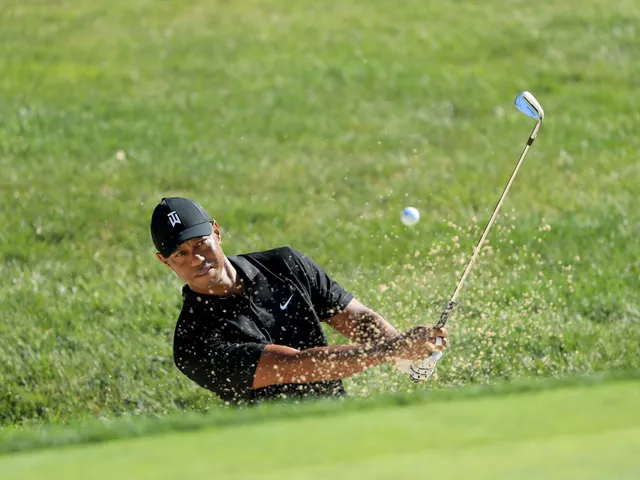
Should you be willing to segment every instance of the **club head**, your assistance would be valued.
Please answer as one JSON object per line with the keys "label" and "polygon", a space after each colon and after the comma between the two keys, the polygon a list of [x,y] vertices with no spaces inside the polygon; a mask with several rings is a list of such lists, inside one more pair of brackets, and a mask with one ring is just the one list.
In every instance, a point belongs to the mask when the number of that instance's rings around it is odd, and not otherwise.
{"label": "club head", "polygon": [[541,122],[544,118],[544,110],[532,94],[528,91],[524,91],[516,97],[514,104],[518,110],[528,116],[537,120]]}

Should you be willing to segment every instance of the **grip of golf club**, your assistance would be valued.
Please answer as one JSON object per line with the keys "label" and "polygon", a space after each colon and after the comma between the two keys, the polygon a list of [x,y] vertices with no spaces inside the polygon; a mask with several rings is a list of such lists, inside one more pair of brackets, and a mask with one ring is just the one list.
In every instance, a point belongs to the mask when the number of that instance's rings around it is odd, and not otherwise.
{"label": "grip of golf club", "polygon": [[[428,357],[419,362],[412,363],[409,368],[409,376],[412,381],[417,382],[430,378],[435,371],[437,362],[442,356],[442,351],[433,352],[429,357]],[[435,326],[435,328],[443,328],[457,305],[456,300],[458,289],[452,298],[447,304],[438,321]],[[438,337],[436,339],[436,346],[442,346],[442,338]]]}
{"label": "grip of golf club", "polygon": [[456,307],[458,303],[454,300],[450,300],[440,316],[439,320],[434,327],[437,328],[441,328],[445,327],[446,323]]}
{"label": "grip of golf club", "polygon": [[[411,364],[409,371],[409,376],[412,381],[416,383],[431,377],[435,371],[438,360],[442,357],[442,351],[432,352],[430,356],[418,362]],[[436,340],[436,346],[441,346],[443,342],[439,336]]]}

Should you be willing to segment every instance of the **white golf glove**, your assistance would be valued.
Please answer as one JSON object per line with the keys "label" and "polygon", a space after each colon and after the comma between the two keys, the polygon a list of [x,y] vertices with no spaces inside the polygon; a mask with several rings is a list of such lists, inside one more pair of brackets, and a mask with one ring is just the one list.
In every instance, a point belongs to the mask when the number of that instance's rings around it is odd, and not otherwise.
{"label": "white golf glove", "polygon": [[[395,364],[397,370],[401,373],[409,375],[414,382],[418,382],[430,378],[435,371],[437,361],[443,356],[441,351],[434,352],[428,357],[420,361],[415,362],[405,359],[396,359]],[[439,336],[436,340],[436,345],[438,346],[442,345],[442,340]]]}
{"label": "white golf glove", "polygon": [[410,367],[413,362],[411,360],[403,359],[396,359],[395,362],[395,366],[398,372],[402,373],[403,374],[407,374],[407,375],[411,373]]}

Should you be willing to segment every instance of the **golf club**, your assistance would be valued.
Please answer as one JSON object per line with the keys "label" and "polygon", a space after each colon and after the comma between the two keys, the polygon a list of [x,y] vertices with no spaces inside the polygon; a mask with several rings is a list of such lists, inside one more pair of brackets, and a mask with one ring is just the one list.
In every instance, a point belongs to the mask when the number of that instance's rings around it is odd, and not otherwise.
{"label": "golf club", "polygon": [[[504,200],[533,142],[536,138],[544,117],[544,112],[540,104],[530,92],[524,91],[516,97],[514,104],[519,111],[536,120],[537,122],[530,135],[518,162],[504,190],[464,271],[459,280],[456,288],[440,317],[439,321],[435,325],[435,329],[444,327],[456,307],[458,298],[471,269],[477,258],[481,248],[496,218]],[[427,379],[434,373],[437,362],[442,356],[442,351],[433,353],[428,357],[419,362],[413,362],[409,368],[410,379],[416,382]],[[436,344],[441,344],[441,339],[437,338]]]}

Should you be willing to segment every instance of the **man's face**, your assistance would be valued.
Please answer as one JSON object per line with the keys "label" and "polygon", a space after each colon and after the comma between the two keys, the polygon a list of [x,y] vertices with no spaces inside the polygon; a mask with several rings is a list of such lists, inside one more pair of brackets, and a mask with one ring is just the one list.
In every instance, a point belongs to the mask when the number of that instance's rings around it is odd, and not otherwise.
{"label": "man's face", "polygon": [[172,269],[193,290],[206,292],[222,282],[223,278],[225,257],[220,244],[220,233],[217,223],[213,221],[213,232],[210,236],[193,238],[184,242],[167,258],[157,253],[158,258]]}

